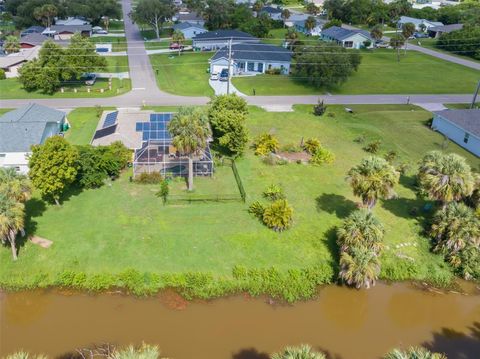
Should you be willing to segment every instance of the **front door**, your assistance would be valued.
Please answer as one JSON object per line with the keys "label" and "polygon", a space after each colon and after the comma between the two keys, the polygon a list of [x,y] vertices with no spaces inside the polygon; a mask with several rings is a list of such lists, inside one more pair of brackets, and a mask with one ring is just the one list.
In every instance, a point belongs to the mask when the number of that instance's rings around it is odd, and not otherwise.
{"label": "front door", "polygon": [[258,72],[263,73],[263,65],[265,64],[261,63],[258,63]]}

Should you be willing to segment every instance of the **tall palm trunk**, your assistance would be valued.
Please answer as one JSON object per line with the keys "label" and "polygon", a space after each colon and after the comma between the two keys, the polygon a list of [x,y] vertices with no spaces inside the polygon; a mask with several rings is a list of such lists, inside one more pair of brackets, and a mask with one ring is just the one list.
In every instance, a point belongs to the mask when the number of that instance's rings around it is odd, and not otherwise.
{"label": "tall palm trunk", "polygon": [[15,262],[17,259],[17,253],[15,240],[16,236],[16,234],[12,229],[9,234],[9,242],[10,242],[13,259]]}
{"label": "tall palm trunk", "polygon": [[192,154],[190,154],[188,158],[188,190],[191,191],[193,190],[193,161]]}

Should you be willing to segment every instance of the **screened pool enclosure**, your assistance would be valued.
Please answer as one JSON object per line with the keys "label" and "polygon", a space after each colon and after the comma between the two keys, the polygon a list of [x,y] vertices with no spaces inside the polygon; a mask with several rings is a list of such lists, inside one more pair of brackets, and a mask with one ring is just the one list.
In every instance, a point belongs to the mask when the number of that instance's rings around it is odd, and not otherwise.
{"label": "screened pool enclosure", "polygon": [[[150,115],[150,121],[144,122],[136,122],[135,131],[142,133],[142,144],[141,148],[136,149],[133,164],[133,175],[135,177],[142,173],[149,173],[158,172],[165,176],[188,176],[189,160],[188,156],[179,152],[172,144],[172,138],[168,130],[168,124],[174,114],[168,113],[157,113]],[[192,155],[193,163],[193,176],[211,176],[213,173],[213,160],[208,143],[206,148]]]}

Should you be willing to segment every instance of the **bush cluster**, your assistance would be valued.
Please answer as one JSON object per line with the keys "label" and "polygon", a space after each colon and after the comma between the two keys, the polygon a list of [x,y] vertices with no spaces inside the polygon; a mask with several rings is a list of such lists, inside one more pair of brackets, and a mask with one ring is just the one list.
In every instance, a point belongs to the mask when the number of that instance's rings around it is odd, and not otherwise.
{"label": "bush cluster", "polygon": [[261,220],[263,224],[275,231],[280,232],[290,228],[293,222],[293,208],[289,205],[282,188],[278,185],[272,184],[263,192],[263,197],[269,200],[271,203],[267,205],[263,204],[259,201],[253,202],[249,207],[249,213]]}
{"label": "bush cluster", "polygon": [[255,155],[260,156],[265,156],[271,153],[277,152],[279,148],[279,142],[277,138],[273,135],[268,133],[265,133],[260,135],[255,139],[253,144]]}
{"label": "bush cluster", "polygon": [[157,184],[161,183],[164,179],[160,172],[152,172],[148,173],[146,172],[142,172],[137,176],[135,177],[134,182],[141,184]]}

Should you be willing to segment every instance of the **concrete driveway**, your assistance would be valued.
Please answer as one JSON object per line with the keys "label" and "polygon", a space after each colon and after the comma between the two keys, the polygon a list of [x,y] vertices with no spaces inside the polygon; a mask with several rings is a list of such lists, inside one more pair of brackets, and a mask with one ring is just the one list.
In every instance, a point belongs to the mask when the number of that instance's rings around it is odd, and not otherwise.
{"label": "concrete driveway", "polygon": [[[222,95],[227,94],[227,82],[225,81],[213,80],[213,81],[209,79],[209,83],[215,93],[215,95]],[[234,93],[240,96],[246,96],[246,95],[242,93],[235,88],[231,82],[230,83],[230,93],[232,94]]]}

